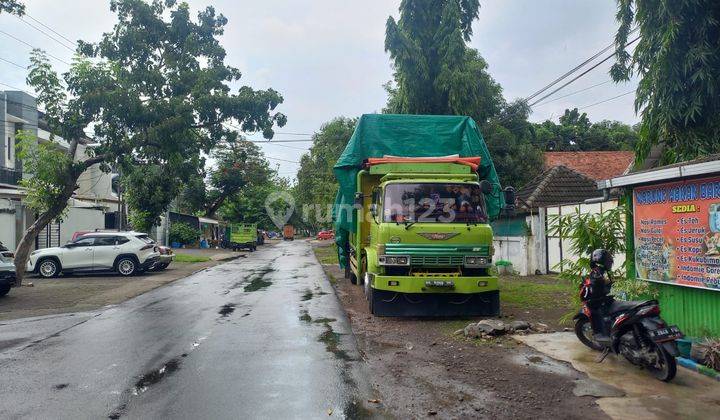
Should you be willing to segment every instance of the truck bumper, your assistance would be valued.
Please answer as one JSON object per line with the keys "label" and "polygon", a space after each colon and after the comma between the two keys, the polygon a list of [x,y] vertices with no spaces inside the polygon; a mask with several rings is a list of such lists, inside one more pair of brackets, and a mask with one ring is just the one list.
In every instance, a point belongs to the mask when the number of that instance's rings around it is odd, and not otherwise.
{"label": "truck bumper", "polygon": [[485,316],[494,316],[499,315],[500,309],[498,283],[497,277],[423,277],[401,276],[369,276],[372,290],[368,297],[374,314],[380,316],[460,317]]}

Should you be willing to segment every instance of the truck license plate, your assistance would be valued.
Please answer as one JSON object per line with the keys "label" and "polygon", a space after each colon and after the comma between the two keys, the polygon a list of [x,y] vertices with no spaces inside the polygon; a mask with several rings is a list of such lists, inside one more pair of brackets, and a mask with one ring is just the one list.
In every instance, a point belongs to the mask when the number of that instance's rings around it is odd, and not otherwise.
{"label": "truck license plate", "polygon": [[426,281],[425,284],[426,287],[441,287],[454,288],[454,282],[452,281]]}

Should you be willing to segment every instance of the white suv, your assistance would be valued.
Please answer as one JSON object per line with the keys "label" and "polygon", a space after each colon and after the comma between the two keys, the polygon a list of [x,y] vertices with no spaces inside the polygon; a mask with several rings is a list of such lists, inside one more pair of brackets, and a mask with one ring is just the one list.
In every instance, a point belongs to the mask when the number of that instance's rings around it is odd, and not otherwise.
{"label": "white suv", "polygon": [[101,271],[115,271],[124,276],[129,276],[149,268],[158,261],[160,255],[154,241],[146,234],[138,232],[94,232],[83,235],[63,246],[36,250],[31,253],[27,266],[27,270],[38,274],[43,277],[54,277],[61,273]]}

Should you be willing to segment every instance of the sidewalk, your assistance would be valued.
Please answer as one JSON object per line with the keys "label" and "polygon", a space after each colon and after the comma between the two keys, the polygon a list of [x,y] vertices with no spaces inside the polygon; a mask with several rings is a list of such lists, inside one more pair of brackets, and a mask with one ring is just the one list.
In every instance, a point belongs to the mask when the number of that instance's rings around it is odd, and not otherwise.
{"label": "sidewalk", "polygon": [[587,374],[591,378],[602,382],[623,392],[625,397],[607,397],[596,400],[599,406],[609,417],[617,419],[644,419],[713,418],[717,417],[720,404],[720,385],[714,380],[678,366],[677,377],[668,383],[660,382],[647,372],[637,368],[622,358],[611,354],[601,363],[596,362],[599,353],[586,348],[578,340],[573,333],[553,333],[518,336],[514,338],[557,360],[568,362],[576,369]]}

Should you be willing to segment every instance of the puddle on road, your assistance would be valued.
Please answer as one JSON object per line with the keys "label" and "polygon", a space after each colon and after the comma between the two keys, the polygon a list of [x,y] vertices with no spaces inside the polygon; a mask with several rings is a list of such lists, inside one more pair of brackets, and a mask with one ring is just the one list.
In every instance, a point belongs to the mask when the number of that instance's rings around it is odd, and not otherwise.
{"label": "puddle on road", "polygon": [[312,290],[308,289],[307,288],[301,298],[302,301],[307,301],[312,299],[313,298],[313,294]]}
{"label": "puddle on road", "polygon": [[265,280],[262,278],[254,278],[249,284],[245,285],[244,290],[246,292],[253,292],[266,288],[271,285],[272,285],[272,282]]}
{"label": "puddle on road", "polygon": [[60,383],[62,384],[57,384],[53,386],[53,389],[56,390],[61,390],[66,388],[70,385],[67,383]]}
{"label": "puddle on road", "polygon": [[324,323],[325,331],[319,336],[318,341],[324,343],[327,351],[331,353],[337,358],[344,361],[354,361],[346,351],[339,348],[341,334],[334,331],[332,327],[328,323]]}
{"label": "puddle on road", "polygon": [[235,283],[230,289],[234,289],[243,285],[244,285],[244,292],[252,292],[260,290],[272,285],[271,281],[264,279],[267,275],[275,270],[268,266],[265,267],[261,268],[250,272],[250,275],[245,279],[241,281]]}
{"label": "puddle on road", "polygon": [[159,368],[150,371],[141,376],[139,380],[135,383],[135,387],[133,391],[133,395],[138,395],[144,392],[152,385],[156,384],[162,380],[167,376],[177,371],[180,367],[180,360],[174,357],[164,364]]}
{"label": "puddle on road", "polygon": [[235,309],[235,304],[233,303],[229,303],[222,306],[218,313],[219,314],[223,317],[226,317],[233,313]]}

